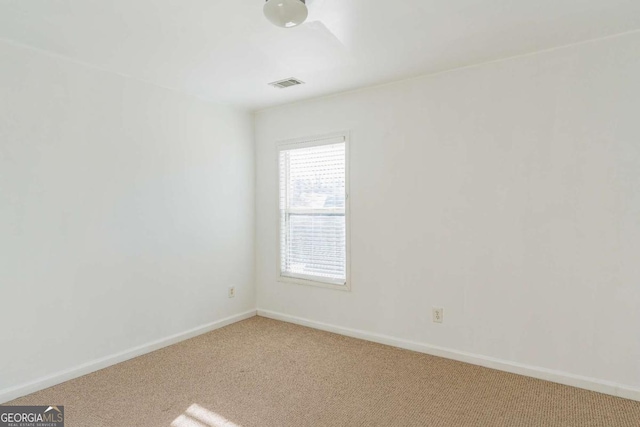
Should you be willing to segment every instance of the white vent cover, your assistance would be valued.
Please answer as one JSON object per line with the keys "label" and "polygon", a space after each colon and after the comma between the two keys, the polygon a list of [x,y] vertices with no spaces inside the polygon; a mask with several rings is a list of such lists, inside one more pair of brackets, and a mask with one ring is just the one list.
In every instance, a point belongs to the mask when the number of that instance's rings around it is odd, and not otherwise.
{"label": "white vent cover", "polygon": [[287,79],[282,80],[270,83],[268,84],[270,85],[277,88],[282,89],[298,85],[304,84],[305,83],[300,80],[292,77]]}

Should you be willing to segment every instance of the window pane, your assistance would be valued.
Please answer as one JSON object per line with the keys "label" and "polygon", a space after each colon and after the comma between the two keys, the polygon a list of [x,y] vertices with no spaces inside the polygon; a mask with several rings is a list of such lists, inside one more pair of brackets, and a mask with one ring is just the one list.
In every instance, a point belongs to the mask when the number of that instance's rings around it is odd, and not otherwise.
{"label": "window pane", "polygon": [[344,207],[345,187],[345,143],[291,150],[285,152],[288,159],[288,208],[297,208]]}
{"label": "window pane", "polygon": [[345,279],[345,247],[346,239],[344,215],[289,215],[289,251],[287,259],[286,271],[298,274],[321,276],[336,279]]}

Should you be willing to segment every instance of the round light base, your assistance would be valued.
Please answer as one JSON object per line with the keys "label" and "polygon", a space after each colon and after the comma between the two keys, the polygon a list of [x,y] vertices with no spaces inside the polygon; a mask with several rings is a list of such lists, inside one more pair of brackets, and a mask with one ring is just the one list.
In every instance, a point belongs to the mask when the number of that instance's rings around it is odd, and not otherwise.
{"label": "round light base", "polygon": [[290,28],[298,25],[304,22],[308,15],[308,10],[304,1],[298,0],[267,0],[263,8],[264,15],[270,22],[277,26],[285,28]]}

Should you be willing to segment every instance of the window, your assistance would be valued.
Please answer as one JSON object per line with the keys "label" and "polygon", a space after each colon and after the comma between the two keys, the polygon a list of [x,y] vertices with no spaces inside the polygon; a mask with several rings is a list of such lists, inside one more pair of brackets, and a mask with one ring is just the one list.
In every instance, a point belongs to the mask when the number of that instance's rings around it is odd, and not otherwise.
{"label": "window", "polygon": [[279,144],[279,275],[281,280],[307,284],[316,284],[348,290],[347,258],[347,135]]}

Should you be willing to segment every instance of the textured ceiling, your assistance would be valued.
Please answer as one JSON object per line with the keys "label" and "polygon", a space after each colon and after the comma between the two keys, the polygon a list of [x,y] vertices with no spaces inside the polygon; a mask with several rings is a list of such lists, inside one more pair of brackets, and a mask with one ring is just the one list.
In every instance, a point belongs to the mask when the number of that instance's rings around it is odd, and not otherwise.
{"label": "textured ceiling", "polygon": [[[301,26],[291,29],[274,28],[262,15],[263,0],[0,0],[0,38],[58,54],[102,68],[182,91],[220,103],[252,110],[298,100],[540,50],[640,29],[640,0],[461,0],[457,1],[427,0],[382,1],[378,0],[309,0],[309,20]],[[283,90],[272,88],[266,83],[294,76],[307,84]]]}

